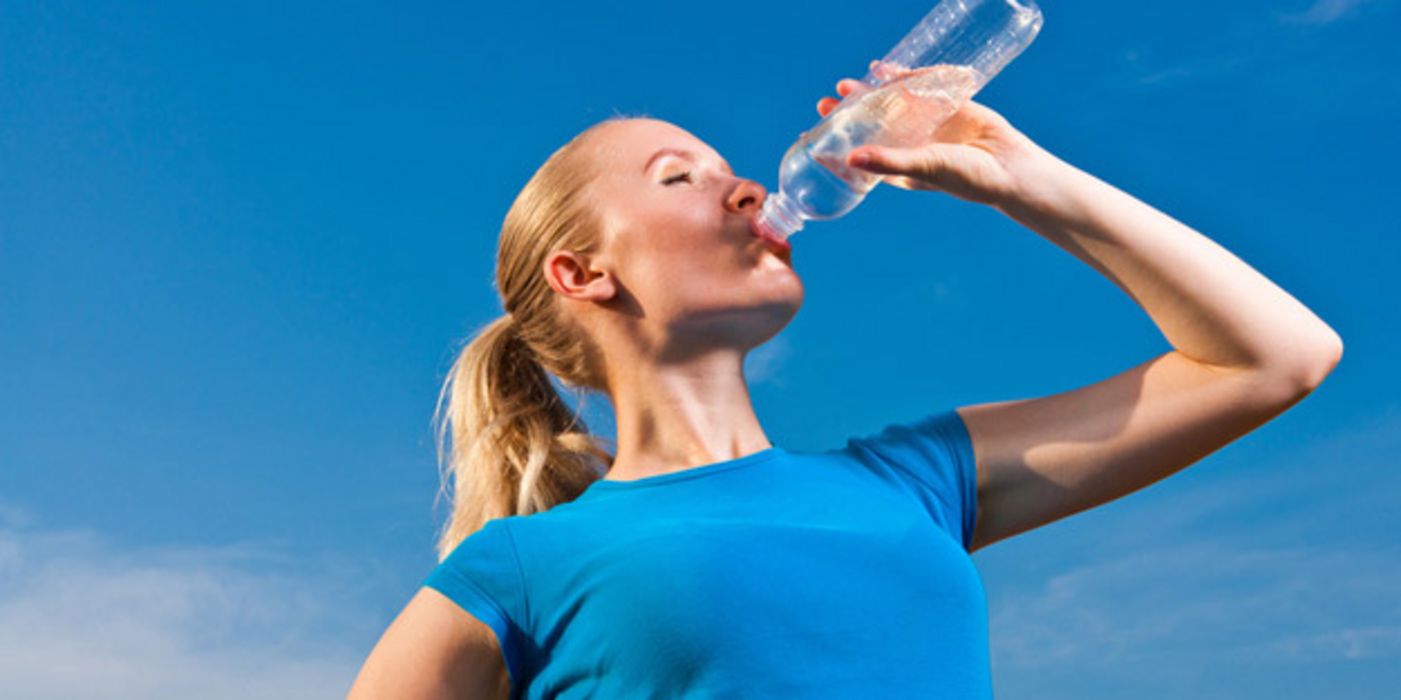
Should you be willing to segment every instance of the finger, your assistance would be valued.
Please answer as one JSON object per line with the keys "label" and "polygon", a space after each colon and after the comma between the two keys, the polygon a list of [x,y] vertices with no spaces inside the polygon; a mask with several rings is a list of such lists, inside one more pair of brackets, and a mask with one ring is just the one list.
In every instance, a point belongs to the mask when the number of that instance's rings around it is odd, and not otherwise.
{"label": "finger", "polygon": [[885,174],[892,174],[896,172],[890,166],[887,156],[882,149],[870,147],[860,147],[849,152],[846,159],[848,165],[864,169],[873,172]]}
{"label": "finger", "polygon": [[878,80],[885,81],[893,79],[911,71],[903,65],[893,62],[889,62],[877,60],[872,60],[869,65],[870,72]]}
{"label": "finger", "polygon": [[[849,97],[853,92],[858,92],[865,88],[865,84],[858,80],[849,78],[845,78],[838,81],[836,85],[836,90],[842,98]],[[819,100],[817,104],[817,111],[824,117],[841,102],[841,99],[828,97],[824,97]]]}
{"label": "finger", "polygon": [[867,146],[855,149],[848,154],[847,164],[876,173],[896,175],[904,175],[920,178],[928,177],[937,164],[932,162],[930,149],[893,149]]}
{"label": "finger", "polygon": [[887,176],[886,179],[889,184],[899,188],[912,191],[935,189],[923,181],[905,176]]}

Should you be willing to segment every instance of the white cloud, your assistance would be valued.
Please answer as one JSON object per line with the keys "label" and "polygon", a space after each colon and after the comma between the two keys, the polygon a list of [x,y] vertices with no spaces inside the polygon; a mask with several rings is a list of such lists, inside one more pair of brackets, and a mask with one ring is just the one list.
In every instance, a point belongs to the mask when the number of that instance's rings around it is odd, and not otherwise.
{"label": "white cloud", "polygon": [[32,518],[31,514],[25,509],[15,504],[0,500],[0,527],[6,528],[13,527],[21,527],[27,525],[31,522]]}
{"label": "white cloud", "polygon": [[1316,0],[1309,8],[1299,13],[1288,13],[1276,15],[1279,22],[1289,24],[1329,24],[1349,16],[1358,8],[1372,0]]}
{"label": "white cloud", "polygon": [[1364,659],[1371,658],[1401,658],[1401,625],[1382,625],[1346,628],[1319,634],[1286,637],[1271,644],[1263,651],[1266,655],[1285,660],[1296,661],[1310,661],[1322,658]]}
{"label": "white cloud", "polygon": [[1168,88],[1183,89],[1186,85],[1206,81],[1228,81],[1238,86],[1257,82],[1261,74],[1272,75],[1279,85],[1314,82],[1310,67],[1318,64],[1318,51],[1332,52],[1333,47],[1325,43],[1301,40],[1298,32],[1282,31],[1270,32],[1268,24],[1297,27],[1305,31],[1351,19],[1382,4],[1377,0],[1316,0],[1308,8],[1296,12],[1274,11],[1267,15],[1252,15],[1195,28],[1190,42],[1179,39],[1162,45],[1138,44],[1127,48],[1120,54],[1119,71],[1107,73],[1116,87],[1131,83],[1150,89]]}
{"label": "white cloud", "polygon": [[1133,555],[1118,555],[1078,566],[1051,578],[1038,589],[1014,593],[994,606],[991,637],[995,655],[1003,665],[1029,668],[1070,665],[1085,667],[1159,661],[1172,657],[1194,668],[1240,661],[1286,665],[1306,657],[1315,662],[1331,659],[1382,657],[1401,658],[1401,610],[1396,610],[1396,582],[1401,580],[1401,552],[1338,549],[1334,547],[1254,548],[1188,541],[1177,546],[1152,548]]}
{"label": "white cloud", "polygon": [[[1401,542],[1390,535],[1400,524],[1395,506],[1401,483],[1393,458],[1401,448],[1401,406],[1372,411],[1343,430],[1329,430],[1300,448],[1296,440],[1262,441],[1235,447],[1194,469],[1208,469],[1075,518],[1048,531],[1029,533],[978,555],[989,589],[993,666],[1001,691],[1051,698],[1130,694],[1140,697],[1315,697],[1307,685],[1290,686],[1285,694],[1261,692],[1306,669],[1312,677],[1353,684],[1352,691],[1374,692],[1388,681],[1367,671],[1401,666]],[[1304,413],[1288,414],[1304,430],[1319,430]],[[1015,568],[1024,573],[1014,578],[1001,573]],[[1359,698],[1342,687],[1340,695]]]}
{"label": "white cloud", "polygon": [[122,549],[94,532],[27,531],[6,523],[0,530],[0,695],[27,700],[225,698],[343,698],[382,622],[368,618],[348,587],[345,568],[330,563],[331,570],[314,572],[266,548],[255,545]]}
{"label": "white cloud", "polygon": [[790,347],[786,336],[780,334],[752,351],[745,358],[744,369],[745,375],[750,384],[756,384],[770,383],[779,386],[783,386],[783,382],[780,372],[786,359],[790,354]]}

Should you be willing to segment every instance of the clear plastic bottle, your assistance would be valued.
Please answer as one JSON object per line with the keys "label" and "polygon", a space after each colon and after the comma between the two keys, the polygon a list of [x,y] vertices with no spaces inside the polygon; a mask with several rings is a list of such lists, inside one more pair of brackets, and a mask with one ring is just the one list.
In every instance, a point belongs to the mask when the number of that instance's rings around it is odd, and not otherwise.
{"label": "clear plastic bottle", "polygon": [[754,224],[758,234],[782,241],[803,227],[804,220],[832,219],[843,215],[858,205],[881,178],[871,173],[845,165],[848,152],[864,144],[904,148],[925,142],[934,129],[965,104],[985,84],[1032,42],[1042,26],[1042,14],[1033,0],[942,0],[880,61],[861,79],[862,86],[848,95],[813,128],[803,133],[785,154],[779,169],[779,191],[770,194]]}

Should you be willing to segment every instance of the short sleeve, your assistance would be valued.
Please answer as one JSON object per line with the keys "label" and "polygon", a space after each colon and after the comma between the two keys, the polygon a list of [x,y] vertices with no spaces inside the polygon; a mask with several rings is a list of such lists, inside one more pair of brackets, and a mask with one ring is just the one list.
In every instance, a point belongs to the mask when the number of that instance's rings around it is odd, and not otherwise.
{"label": "short sleeve", "polygon": [[493,630],[500,646],[514,692],[522,679],[524,639],[523,622],[526,618],[526,604],[524,580],[518,553],[506,517],[490,520],[480,529],[467,537],[424,578],[423,584],[440,592]]}
{"label": "short sleeve", "polygon": [[937,523],[967,550],[971,548],[977,512],[976,466],[970,434],[958,411],[949,409],[913,421],[890,424],[874,434],[850,438],[845,449],[880,478],[917,499]]}

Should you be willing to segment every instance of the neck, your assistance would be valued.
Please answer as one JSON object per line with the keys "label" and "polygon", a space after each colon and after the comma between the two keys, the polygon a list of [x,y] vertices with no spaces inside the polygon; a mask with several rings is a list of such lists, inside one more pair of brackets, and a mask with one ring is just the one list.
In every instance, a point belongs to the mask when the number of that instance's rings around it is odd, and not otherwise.
{"label": "neck", "polygon": [[771,447],[756,417],[743,374],[743,353],[733,348],[724,348],[691,357],[681,364],[661,365],[643,361],[629,363],[610,376],[610,396],[614,407],[617,430],[617,450],[614,464],[605,477],[611,480],[629,480],[679,471],[692,467],[735,459]]}

